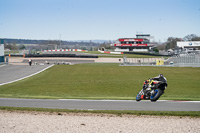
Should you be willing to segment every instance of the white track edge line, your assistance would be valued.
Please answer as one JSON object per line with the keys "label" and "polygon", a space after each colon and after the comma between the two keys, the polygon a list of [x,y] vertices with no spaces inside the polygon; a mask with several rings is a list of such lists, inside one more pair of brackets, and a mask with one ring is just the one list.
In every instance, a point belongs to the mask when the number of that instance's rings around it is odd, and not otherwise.
{"label": "white track edge line", "polygon": [[[132,102],[136,100],[95,100],[81,99],[59,99],[57,100],[64,101],[101,101],[105,102],[107,101],[110,102],[108,101],[112,102],[121,101],[124,102],[125,101]],[[158,102],[185,102],[196,103],[200,103],[200,101],[182,101],[168,100],[158,100]],[[143,100],[145,101],[141,101],[144,102],[149,102],[149,100]]]}

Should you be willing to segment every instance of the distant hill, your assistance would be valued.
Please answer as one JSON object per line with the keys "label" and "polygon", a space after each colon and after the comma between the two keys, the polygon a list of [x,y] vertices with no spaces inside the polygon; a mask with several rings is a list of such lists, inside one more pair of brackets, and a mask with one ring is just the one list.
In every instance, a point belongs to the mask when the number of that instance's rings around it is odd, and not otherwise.
{"label": "distant hill", "polygon": [[22,39],[12,39],[4,38],[0,38],[0,39],[4,41],[4,44],[38,44],[42,45],[47,44],[57,44],[59,45],[61,41],[62,46],[63,45],[75,45],[77,44],[85,46],[100,46],[98,45],[111,42],[113,41],[107,40],[78,40],[66,41],[60,40],[62,41],[58,40],[38,40]]}
{"label": "distant hill", "polygon": [[5,44],[5,48],[13,50],[20,49],[26,49],[33,50],[31,49],[40,50],[55,49],[59,49],[60,47],[64,49],[79,49],[88,50],[92,50],[92,51],[99,48],[99,46],[104,45],[109,45],[114,41],[102,40],[76,40],[72,41],[54,40],[40,40],[22,39],[16,39],[0,38],[1,43]]}

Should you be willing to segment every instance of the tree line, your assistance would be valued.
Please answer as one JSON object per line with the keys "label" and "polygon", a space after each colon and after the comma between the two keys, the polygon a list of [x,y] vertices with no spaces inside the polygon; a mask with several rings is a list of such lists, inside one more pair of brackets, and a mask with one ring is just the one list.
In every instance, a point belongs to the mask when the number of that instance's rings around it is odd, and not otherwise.
{"label": "tree line", "polygon": [[177,48],[177,42],[180,41],[200,41],[200,36],[198,36],[194,34],[189,34],[191,35],[188,35],[182,38],[172,37],[168,37],[167,42],[165,42],[160,45],[158,45],[158,50],[162,50],[175,49]]}
{"label": "tree line", "polygon": [[[91,51],[96,50],[101,47],[103,47],[107,49],[111,49],[113,48],[109,45],[115,41],[108,40],[110,41],[106,40],[96,41],[96,42],[91,40],[87,41],[71,41],[53,40],[37,40],[21,39],[1,39],[1,43],[3,40],[5,48],[5,49],[16,50],[30,49],[41,50],[56,49],[54,48],[60,49],[58,48],[67,49],[74,49],[93,50]],[[153,43],[157,44],[157,50],[161,50],[176,49],[177,47],[177,41],[200,41],[200,36],[198,36],[194,34],[190,34],[182,38],[172,37],[168,37],[167,41],[161,44],[157,43],[159,42],[155,42]]]}

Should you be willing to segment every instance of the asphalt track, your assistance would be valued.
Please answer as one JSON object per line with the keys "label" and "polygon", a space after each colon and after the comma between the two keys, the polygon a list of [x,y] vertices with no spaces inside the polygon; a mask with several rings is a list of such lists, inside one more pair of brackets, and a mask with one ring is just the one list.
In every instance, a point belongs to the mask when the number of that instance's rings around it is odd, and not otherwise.
{"label": "asphalt track", "polygon": [[[69,109],[92,110],[141,110],[162,111],[200,111],[200,101],[170,101],[158,100],[157,102],[143,101],[137,102],[134,100],[93,100],[63,99],[56,100],[44,99],[22,99],[4,98],[0,98],[0,106],[19,107],[23,107],[44,108],[48,108]],[[52,66],[48,65],[37,65],[33,66],[23,65],[7,65],[3,66],[0,66],[0,85],[2,85],[14,82],[20,80],[36,74],[47,69],[48,68]]]}
{"label": "asphalt track", "polygon": [[10,83],[26,78],[34,75],[42,71],[43,71],[52,66],[53,65],[35,65],[29,66],[27,62],[27,65],[1,65],[0,68],[0,86],[6,84]]}
{"label": "asphalt track", "polygon": [[194,102],[184,101],[164,101],[158,100],[157,102],[143,101],[137,102],[133,100],[88,100],[68,99],[51,100],[49,99],[16,99],[4,98],[0,98],[0,106],[19,107],[43,108],[49,108],[64,109],[68,109],[89,110],[137,110],[164,111],[200,111],[200,102],[198,101]]}

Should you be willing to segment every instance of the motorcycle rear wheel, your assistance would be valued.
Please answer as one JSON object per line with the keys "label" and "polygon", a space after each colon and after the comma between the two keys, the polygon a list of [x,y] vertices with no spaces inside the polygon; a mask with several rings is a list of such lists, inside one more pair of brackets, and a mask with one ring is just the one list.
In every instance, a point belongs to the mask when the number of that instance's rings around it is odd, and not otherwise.
{"label": "motorcycle rear wheel", "polygon": [[151,96],[150,97],[151,102],[156,102],[160,97],[163,93],[161,89],[155,89],[155,93]]}

